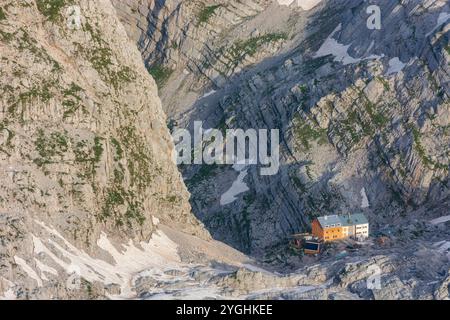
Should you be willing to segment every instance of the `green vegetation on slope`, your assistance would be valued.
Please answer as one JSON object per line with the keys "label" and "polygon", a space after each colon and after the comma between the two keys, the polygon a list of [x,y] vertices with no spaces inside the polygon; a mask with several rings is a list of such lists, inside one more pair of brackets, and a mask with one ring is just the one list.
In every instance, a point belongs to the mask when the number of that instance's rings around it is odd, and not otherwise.
{"label": "green vegetation on slope", "polygon": [[173,72],[174,71],[169,68],[165,67],[161,65],[155,65],[147,69],[152,77],[153,77],[159,88],[163,87],[167,82]]}
{"label": "green vegetation on slope", "polygon": [[199,13],[197,17],[197,26],[198,26],[204,23],[207,23],[209,20],[214,14],[216,10],[222,6],[223,5],[213,5],[211,6],[205,6]]}
{"label": "green vegetation on slope", "polygon": [[275,42],[281,40],[287,40],[288,37],[286,33],[270,33],[261,36],[253,37],[245,41],[241,40],[236,41],[230,50],[230,53],[233,58],[238,59],[242,58],[243,56],[248,55],[252,56],[256,54],[257,50],[263,46],[263,45],[271,42]]}
{"label": "green vegetation on slope", "polygon": [[315,128],[306,122],[306,121],[299,117],[297,117],[294,121],[293,133],[294,133],[296,140],[300,142],[301,146],[307,151],[311,149],[311,142],[316,141],[321,145],[328,142],[327,129]]}
{"label": "green vegetation on slope", "polygon": [[117,91],[121,86],[122,84],[127,83],[135,79],[135,75],[129,66],[123,66],[117,65],[114,61],[114,55],[108,43],[103,39],[100,31],[95,27],[88,23],[84,23],[83,29],[91,35],[93,46],[87,49],[81,48],[94,68],[99,74],[103,81],[112,85]]}
{"label": "green vegetation on slope", "polygon": [[409,127],[411,128],[413,136],[415,149],[419,155],[423,164],[432,170],[448,170],[449,168],[449,164],[445,164],[435,161],[428,156],[422,143],[422,139],[420,131],[414,126]]}
{"label": "green vegetation on slope", "polygon": [[7,19],[6,18],[6,15],[2,7],[0,7],[0,21],[3,20]]}
{"label": "green vegetation on slope", "polygon": [[38,10],[50,21],[54,22],[59,20],[61,17],[60,13],[61,9],[70,4],[74,2],[72,0],[66,1],[68,0],[37,0],[36,2]]}

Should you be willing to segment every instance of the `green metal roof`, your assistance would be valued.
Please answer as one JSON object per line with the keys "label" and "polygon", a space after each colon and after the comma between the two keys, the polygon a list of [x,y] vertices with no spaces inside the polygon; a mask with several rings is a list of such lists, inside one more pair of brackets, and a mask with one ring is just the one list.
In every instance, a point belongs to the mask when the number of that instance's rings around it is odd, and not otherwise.
{"label": "green metal roof", "polygon": [[369,223],[367,219],[364,214],[360,213],[356,214],[344,215],[340,216],[340,217],[343,226],[351,226],[358,225],[367,224]]}
{"label": "green metal roof", "polygon": [[368,221],[364,214],[360,213],[356,213],[358,214],[340,215],[334,215],[319,217],[317,218],[322,228],[328,228],[342,226],[352,226],[357,225],[368,224]]}

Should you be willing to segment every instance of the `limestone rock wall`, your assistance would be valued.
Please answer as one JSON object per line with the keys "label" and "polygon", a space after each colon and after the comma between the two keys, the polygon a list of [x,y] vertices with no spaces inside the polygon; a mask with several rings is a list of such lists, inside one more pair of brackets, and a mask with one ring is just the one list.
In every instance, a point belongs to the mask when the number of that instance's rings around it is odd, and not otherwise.
{"label": "limestone rock wall", "polygon": [[[144,242],[154,237],[159,222],[184,232],[208,239],[209,235],[192,214],[187,190],[172,159],[173,144],[166,126],[166,117],[161,107],[155,83],[146,70],[136,46],[130,41],[110,1],[78,1],[25,0],[21,1],[1,1],[0,36],[0,125],[1,135],[0,158],[0,279],[4,280],[0,286],[0,296],[8,289],[7,283],[14,283],[14,291],[24,297],[30,295],[68,297],[63,280],[70,273],[68,260],[85,253],[94,257],[106,254],[98,245],[99,238],[106,237],[117,245]],[[46,280],[50,275],[61,279],[57,286],[52,286]],[[42,259],[35,260],[39,253]]]}

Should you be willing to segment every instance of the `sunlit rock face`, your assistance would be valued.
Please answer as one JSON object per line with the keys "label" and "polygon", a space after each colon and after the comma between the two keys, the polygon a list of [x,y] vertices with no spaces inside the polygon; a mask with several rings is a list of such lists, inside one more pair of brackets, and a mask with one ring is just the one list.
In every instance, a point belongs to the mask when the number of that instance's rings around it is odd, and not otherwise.
{"label": "sunlit rock face", "polygon": [[[89,284],[104,293],[108,285],[116,285],[127,291],[126,277],[153,263],[162,265],[164,253],[155,251],[155,243],[166,243],[168,261],[176,261],[176,249],[163,234],[158,233],[158,222],[208,240],[209,236],[191,212],[188,192],[172,159],[173,146],[155,84],[145,68],[137,48],[129,39],[110,1],[69,1],[52,2],[54,1],[12,1],[7,5],[1,4],[0,67],[1,152],[0,157],[0,238],[0,297],[5,291],[11,296],[19,294],[18,298],[38,297],[43,298],[77,296],[82,297],[87,294],[86,287],[72,292],[63,284],[72,273],[80,273]],[[124,266],[132,258],[136,263]]]}

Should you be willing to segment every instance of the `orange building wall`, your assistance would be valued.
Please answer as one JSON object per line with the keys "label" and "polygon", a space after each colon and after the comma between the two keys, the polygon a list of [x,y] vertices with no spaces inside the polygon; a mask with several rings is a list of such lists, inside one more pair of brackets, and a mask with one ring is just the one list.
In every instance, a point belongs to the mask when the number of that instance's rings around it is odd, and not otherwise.
{"label": "orange building wall", "polygon": [[318,238],[321,239],[325,238],[324,237],[324,232],[318,220],[316,218],[312,223],[312,234]]}
{"label": "orange building wall", "polygon": [[316,218],[312,223],[312,234],[320,239],[322,239],[325,241],[336,241],[345,238],[344,234],[343,233],[343,227],[338,227],[330,228],[323,230],[318,220]]}
{"label": "orange building wall", "polygon": [[336,241],[344,238],[343,229],[342,227],[333,227],[335,228],[330,228],[325,230],[324,233],[324,240],[327,241]]}

